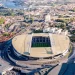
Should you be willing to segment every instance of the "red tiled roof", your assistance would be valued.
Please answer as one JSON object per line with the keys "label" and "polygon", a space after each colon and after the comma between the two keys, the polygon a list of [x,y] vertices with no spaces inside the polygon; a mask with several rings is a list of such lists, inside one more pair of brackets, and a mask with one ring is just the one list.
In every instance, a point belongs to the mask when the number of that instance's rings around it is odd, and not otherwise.
{"label": "red tiled roof", "polygon": [[4,42],[8,40],[14,36],[0,36],[0,42]]}

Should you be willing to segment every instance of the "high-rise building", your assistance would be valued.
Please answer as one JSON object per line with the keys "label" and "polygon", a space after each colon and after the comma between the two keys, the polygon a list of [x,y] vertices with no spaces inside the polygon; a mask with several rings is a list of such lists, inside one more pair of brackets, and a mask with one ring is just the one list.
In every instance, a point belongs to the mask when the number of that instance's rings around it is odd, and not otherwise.
{"label": "high-rise building", "polygon": [[50,14],[47,14],[45,17],[45,22],[50,22],[51,21],[51,17]]}

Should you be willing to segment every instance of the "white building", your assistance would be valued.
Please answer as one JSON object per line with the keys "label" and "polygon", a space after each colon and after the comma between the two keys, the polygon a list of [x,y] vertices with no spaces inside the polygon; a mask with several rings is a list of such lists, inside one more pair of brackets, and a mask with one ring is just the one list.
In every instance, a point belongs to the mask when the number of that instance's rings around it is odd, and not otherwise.
{"label": "white building", "polygon": [[68,35],[68,30],[66,30],[65,33],[65,35]]}
{"label": "white building", "polygon": [[43,31],[44,32],[55,33],[56,33],[56,29],[58,28],[52,28],[46,27],[48,28],[44,28]]}
{"label": "white building", "polygon": [[44,27],[43,32],[50,32],[50,28],[48,27],[49,28],[45,28]]}
{"label": "white building", "polygon": [[50,22],[51,21],[51,17],[50,14],[47,14],[45,17],[45,22]]}
{"label": "white building", "polygon": [[57,32],[59,33],[57,34],[61,34],[62,30],[63,29],[59,29]]}

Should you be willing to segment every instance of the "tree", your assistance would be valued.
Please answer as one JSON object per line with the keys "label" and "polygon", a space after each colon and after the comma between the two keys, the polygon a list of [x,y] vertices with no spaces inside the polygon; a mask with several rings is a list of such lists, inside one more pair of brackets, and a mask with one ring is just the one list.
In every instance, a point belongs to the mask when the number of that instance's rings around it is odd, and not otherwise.
{"label": "tree", "polygon": [[5,20],[4,18],[0,18],[0,24],[2,24],[6,21]]}

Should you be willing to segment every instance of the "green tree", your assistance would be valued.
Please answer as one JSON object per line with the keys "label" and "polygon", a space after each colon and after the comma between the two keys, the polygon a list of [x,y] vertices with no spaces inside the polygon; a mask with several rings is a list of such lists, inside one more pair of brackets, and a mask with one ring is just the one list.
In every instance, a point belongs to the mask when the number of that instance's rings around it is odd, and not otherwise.
{"label": "green tree", "polygon": [[4,18],[0,18],[0,24],[2,24],[6,21],[5,20]]}

